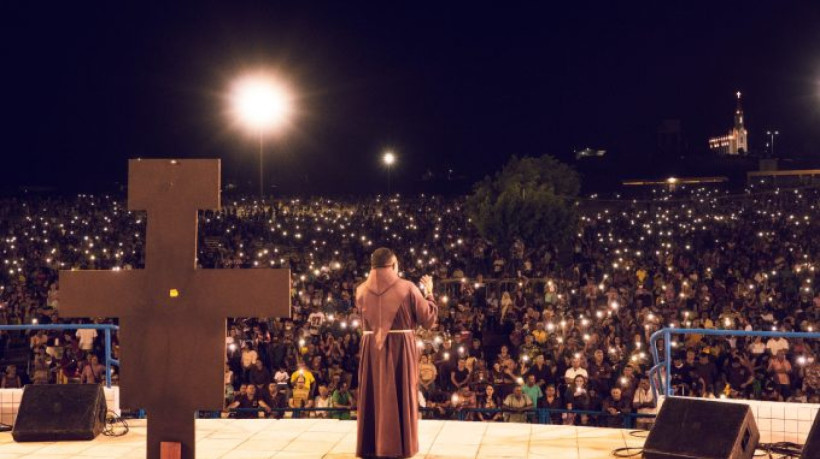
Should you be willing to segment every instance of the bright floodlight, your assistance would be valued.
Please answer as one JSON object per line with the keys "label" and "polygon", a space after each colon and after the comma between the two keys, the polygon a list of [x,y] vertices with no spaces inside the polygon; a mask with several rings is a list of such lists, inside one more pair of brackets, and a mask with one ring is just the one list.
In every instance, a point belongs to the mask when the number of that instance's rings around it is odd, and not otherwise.
{"label": "bright floodlight", "polygon": [[234,110],[242,123],[256,130],[262,130],[279,126],[283,123],[289,114],[291,109],[290,99],[287,91],[283,86],[272,80],[261,77],[248,77],[239,81],[236,85],[232,95]]}
{"label": "bright floodlight", "polygon": [[386,152],[383,156],[383,161],[386,165],[391,166],[395,161],[395,155],[391,152]]}

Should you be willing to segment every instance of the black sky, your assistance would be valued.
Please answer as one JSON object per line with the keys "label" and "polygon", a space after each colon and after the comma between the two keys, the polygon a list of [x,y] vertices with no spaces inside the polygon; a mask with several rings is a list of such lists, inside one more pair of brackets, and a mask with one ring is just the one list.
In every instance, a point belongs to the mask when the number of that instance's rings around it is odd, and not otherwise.
{"label": "black sky", "polygon": [[106,187],[125,178],[125,159],[132,157],[222,157],[227,181],[254,184],[257,160],[255,136],[231,128],[225,114],[225,92],[233,78],[247,69],[276,69],[298,92],[299,113],[290,129],[268,143],[266,162],[283,191],[382,191],[385,177],[378,164],[379,151],[391,146],[400,154],[393,178],[409,187],[427,167],[438,173],[449,168],[472,179],[495,169],[511,155],[553,154],[569,161],[573,149],[588,146],[606,149],[624,158],[623,171],[631,168],[628,159],[653,152],[657,125],[664,118],[680,118],[689,142],[702,149],[706,138],[730,128],[735,90],[743,91],[752,147],[760,147],[765,129],[780,129],[779,149],[792,155],[820,156],[820,3],[781,1],[729,2],[606,2],[596,4],[577,2],[533,2],[528,7],[484,2],[435,2],[396,7],[395,2],[335,2],[323,7],[314,2],[294,2],[157,4],[5,2],[0,7],[0,57],[2,61],[2,186],[47,185],[70,191]]}

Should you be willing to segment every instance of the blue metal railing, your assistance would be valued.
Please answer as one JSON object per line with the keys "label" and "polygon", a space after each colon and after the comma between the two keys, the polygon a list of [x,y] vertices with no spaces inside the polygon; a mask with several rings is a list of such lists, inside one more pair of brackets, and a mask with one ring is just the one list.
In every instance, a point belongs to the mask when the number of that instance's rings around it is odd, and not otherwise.
{"label": "blue metal railing", "polygon": [[[543,424],[552,424],[552,415],[561,415],[566,414],[591,416],[602,419],[613,418],[617,419],[625,429],[634,428],[638,419],[654,419],[657,415],[653,413],[641,413],[635,412],[621,413],[613,415],[605,411],[560,409],[550,408],[540,408],[531,407],[523,409],[497,408],[450,408],[447,414],[454,417],[460,421],[466,421],[470,413],[499,414],[520,414],[533,415],[529,419],[532,423]],[[262,413],[266,414],[277,413],[283,414],[288,412],[292,413],[292,418],[300,418],[305,413],[330,412],[330,414],[340,414],[346,412],[355,413],[357,409],[343,408],[288,408],[240,408],[226,409],[225,412],[232,413]],[[435,416],[440,414],[436,408],[429,408],[419,407],[419,412]],[[207,412],[209,416],[213,418],[220,416],[222,412]]]}
{"label": "blue metal railing", "polygon": [[[667,396],[673,396],[673,390],[670,383],[672,366],[671,351],[671,335],[682,335],[695,334],[709,336],[719,336],[766,337],[801,338],[816,339],[820,338],[820,332],[799,332],[759,331],[704,329],[676,328],[664,328],[655,332],[650,336],[649,343],[655,365],[648,371],[653,392],[656,398],[659,390]],[[663,338],[664,348],[664,360],[659,358],[657,341]],[[663,369],[665,374],[661,374],[660,369]]]}
{"label": "blue metal railing", "polygon": [[120,365],[119,360],[113,358],[111,354],[111,332],[119,329],[117,325],[107,324],[34,324],[30,325],[0,325],[0,331],[21,331],[44,330],[64,330],[87,329],[104,330],[105,350],[106,387],[111,388],[111,365]]}

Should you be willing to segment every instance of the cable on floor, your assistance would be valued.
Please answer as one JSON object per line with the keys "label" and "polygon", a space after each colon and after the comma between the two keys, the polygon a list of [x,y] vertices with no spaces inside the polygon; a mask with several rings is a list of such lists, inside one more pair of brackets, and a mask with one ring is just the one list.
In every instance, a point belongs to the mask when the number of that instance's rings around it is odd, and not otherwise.
{"label": "cable on floor", "polygon": [[106,414],[105,422],[102,433],[103,435],[111,437],[120,437],[126,435],[130,429],[126,420],[112,410],[108,410]]}

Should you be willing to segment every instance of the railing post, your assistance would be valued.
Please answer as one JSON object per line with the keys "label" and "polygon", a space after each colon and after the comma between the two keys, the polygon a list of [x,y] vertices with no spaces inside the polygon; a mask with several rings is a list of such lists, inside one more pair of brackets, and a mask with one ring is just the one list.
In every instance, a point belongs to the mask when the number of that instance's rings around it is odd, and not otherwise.
{"label": "railing post", "polygon": [[110,389],[112,384],[111,379],[111,329],[107,326],[104,331],[105,333],[105,355],[106,377],[106,387]]}
{"label": "railing post", "polygon": [[673,396],[673,390],[671,386],[671,372],[672,368],[671,355],[671,332],[667,329],[664,333],[664,342],[665,362],[666,372],[664,380],[664,375],[660,375],[660,379],[663,384],[665,391],[666,396]]}

